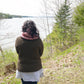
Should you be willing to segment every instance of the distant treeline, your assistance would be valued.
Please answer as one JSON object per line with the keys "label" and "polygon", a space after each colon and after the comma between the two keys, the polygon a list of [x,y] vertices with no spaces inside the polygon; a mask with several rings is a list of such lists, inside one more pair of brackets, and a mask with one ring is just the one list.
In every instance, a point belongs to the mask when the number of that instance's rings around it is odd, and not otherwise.
{"label": "distant treeline", "polygon": [[12,15],[4,13],[0,13],[0,19],[4,19],[13,18],[17,18],[17,17],[21,18],[23,16],[17,15]]}
{"label": "distant treeline", "polygon": [[54,18],[54,16],[27,16],[17,15],[13,15],[4,13],[0,13],[0,19],[4,19],[13,18]]}

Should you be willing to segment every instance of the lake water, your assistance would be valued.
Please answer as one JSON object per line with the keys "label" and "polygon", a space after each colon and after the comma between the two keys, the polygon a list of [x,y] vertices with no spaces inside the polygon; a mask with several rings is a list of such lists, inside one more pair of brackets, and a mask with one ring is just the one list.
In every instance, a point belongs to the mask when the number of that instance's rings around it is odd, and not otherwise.
{"label": "lake water", "polygon": [[33,20],[35,22],[40,34],[41,39],[44,39],[49,33],[50,32],[51,34],[53,26],[55,21],[54,18],[48,18],[49,29],[48,31],[47,19],[45,18],[14,18],[12,19],[6,19],[0,20],[0,46],[3,48],[7,48],[14,47],[16,38],[21,35],[22,31],[21,33],[22,26],[24,22],[24,21],[29,20]]}

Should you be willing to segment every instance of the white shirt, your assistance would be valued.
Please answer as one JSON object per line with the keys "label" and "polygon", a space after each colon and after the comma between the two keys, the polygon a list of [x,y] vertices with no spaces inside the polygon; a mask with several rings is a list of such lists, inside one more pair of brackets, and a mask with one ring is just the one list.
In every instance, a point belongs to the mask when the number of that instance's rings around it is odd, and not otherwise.
{"label": "white shirt", "polygon": [[40,69],[40,70],[33,72],[21,72],[17,70],[16,71],[16,78],[19,78],[24,80],[25,81],[37,81],[37,82],[41,79],[39,78],[43,76],[43,69]]}

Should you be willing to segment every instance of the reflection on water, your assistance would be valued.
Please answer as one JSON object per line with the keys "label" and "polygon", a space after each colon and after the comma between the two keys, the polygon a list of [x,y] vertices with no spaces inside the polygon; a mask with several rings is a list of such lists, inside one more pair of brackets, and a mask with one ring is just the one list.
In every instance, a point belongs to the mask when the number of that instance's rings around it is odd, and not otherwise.
{"label": "reflection on water", "polygon": [[[15,43],[15,39],[19,36],[21,35],[21,28],[24,22],[24,21],[29,20],[29,19],[34,21],[35,22],[40,34],[40,36],[43,40],[46,36],[47,35],[49,34],[47,24],[46,18],[14,18],[12,19],[5,19],[0,21],[0,45],[3,49],[4,48],[14,47]],[[52,32],[53,25],[54,19],[55,18],[50,18],[48,19],[50,32]]]}

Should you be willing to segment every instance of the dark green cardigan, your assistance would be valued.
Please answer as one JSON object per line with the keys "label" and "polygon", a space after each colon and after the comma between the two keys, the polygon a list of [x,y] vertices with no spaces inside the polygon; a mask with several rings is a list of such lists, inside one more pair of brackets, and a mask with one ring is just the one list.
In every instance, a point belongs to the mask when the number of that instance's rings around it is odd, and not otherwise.
{"label": "dark green cardigan", "polygon": [[23,37],[18,37],[16,40],[15,46],[18,56],[18,64],[17,69],[22,72],[33,72],[38,70],[42,68],[42,66],[40,57],[42,56],[43,52],[43,44],[41,39],[40,38],[33,40],[28,40],[21,38]]}

